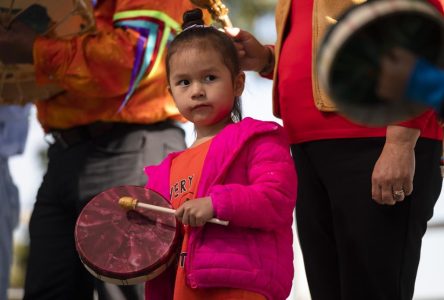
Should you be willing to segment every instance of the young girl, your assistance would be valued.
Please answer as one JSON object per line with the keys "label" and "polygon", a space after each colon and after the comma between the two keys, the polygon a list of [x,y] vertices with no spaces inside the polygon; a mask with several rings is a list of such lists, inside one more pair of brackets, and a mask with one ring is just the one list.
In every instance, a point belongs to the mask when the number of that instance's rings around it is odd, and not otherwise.
{"label": "young girl", "polygon": [[[147,186],[170,199],[178,220],[185,226],[183,242],[178,265],[146,284],[146,299],[164,300],[173,298],[177,300],[248,299],[271,299],[282,300],[287,298],[291,289],[293,274],[292,221],[296,197],[296,174],[283,129],[276,123],[259,121],[249,118],[241,120],[239,97],[244,89],[245,74],[241,72],[236,50],[230,38],[213,27],[204,27],[200,9],[185,13],[183,30],[170,45],[167,56],[167,73],[170,91],[182,115],[195,124],[196,140],[188,150],[171,154],[159,165],[145,168],[149,179]],[[228,227],[205,222],[214,217],[230,222]],[[176,279],[172,279],[171,273],[176,273]],[[167,280],[175,283],[168,287]]]}

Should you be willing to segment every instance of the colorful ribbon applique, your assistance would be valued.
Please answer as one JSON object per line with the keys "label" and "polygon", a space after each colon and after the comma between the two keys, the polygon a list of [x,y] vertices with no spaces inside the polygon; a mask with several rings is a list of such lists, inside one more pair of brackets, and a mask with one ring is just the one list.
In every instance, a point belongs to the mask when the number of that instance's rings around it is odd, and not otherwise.
{"label": "colorful ribbon applique", "polygon": [[164,13],[159,11],[143,10],[135,10],[116,13],[114,17],[114,27],[129,28],[139,33],[139,38],[137,42],[135,59],[131,75],[129,87],[124,99],[117,112],[121,112],[128,102],[142,79],[147,76],[156,72],[166,47],[170,43],[174,37],[181,29],[179,23]]}

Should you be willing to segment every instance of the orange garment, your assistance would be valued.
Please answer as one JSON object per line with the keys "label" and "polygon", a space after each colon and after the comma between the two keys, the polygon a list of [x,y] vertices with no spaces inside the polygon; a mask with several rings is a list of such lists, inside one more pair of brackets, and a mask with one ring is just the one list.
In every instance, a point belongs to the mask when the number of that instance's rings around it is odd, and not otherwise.
{"label": "orange garment", "polygon": [[[186,201],[191,200],[196,198],[198,187],[205,158],[212,140],[210,140],[187,150],[172,160],[170,175],[170,192],[172,207],[176,209],[182,205]],[[184,237],[182,245],[176,277],[174,292],[174,300],[224,300],[228,299],[235,300],[265,300],[266,298],[260,294],[245,290],[230,288],[219,288],[193,289],[186,284],[186,258],[189,234],[190,229],[189,226],[184,226]]]}
{"label": "orange garment", "polygon": [[[46,131],[51,128],[62,129],[92,123],[97,121],[151,124],[171,118],[181,119],[178,111],[166,88],[167,84],[164,63],[165,49],[158,45],[171,39],[180,27],[183,12],[194,7],[186,0],[99,0],[94,10],[97,30],[95,32],[81,35],[68,40],[39,37],[34,44],[34,63],[37,81],[42,84],[47,83],[55,83],[67,91],[49,99],[37,101],[38,119]],[[151,40],[156,46],[150,59],[148,69],[124,109],[119,114],[117,112],[128,91],[140,34],[135,30],[116,26],[116,15],[135,12],[140,14],[157,12],[159,16],[150,17],[148,23],[159,25],[159,30],[150,32]],[[140,17],[143,22],[147,18]]]}

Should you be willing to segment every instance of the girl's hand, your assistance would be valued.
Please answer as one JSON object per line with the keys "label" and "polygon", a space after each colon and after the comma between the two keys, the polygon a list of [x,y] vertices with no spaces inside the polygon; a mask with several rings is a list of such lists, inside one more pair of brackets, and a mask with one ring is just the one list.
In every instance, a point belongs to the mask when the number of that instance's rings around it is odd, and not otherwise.
{"label": "girl's hand", "polygon": [[205,197],[196,199],[184,202],[176,211],[175,215],[179,221],[181,221],[185,225],[189,225],[195,227],[202,226],[210,219],[214,217],[214,212],[211,197]]}

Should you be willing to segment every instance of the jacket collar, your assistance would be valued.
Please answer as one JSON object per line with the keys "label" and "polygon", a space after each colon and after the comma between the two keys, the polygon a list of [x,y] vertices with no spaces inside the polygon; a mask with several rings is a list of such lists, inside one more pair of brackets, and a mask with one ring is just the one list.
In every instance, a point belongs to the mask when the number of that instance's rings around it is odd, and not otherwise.
{"label": "jacket collar", "polygon": [[224,128],[213,140],[209,150],[204,164],[197,194],[197,197],[205,196],[207,189],[213,185],[223,183],[226,175],[227,171],[241,151],[247,146],[249,141],[258,136],[278,129],[277,123],[260,121],[247,117],[238,123],[232,124]]}
{"label": "jacket collar", "polygon": [[[243,148],[247,145],[250,140],[259,135],[278,130],[279,125],[273,122],[260,121],[247,117],[240,122],[228,125],[218,134],[214,137],[206,156],[197,194],[197,197],[204,196],[209,187],[215,184],[222,183],[228,169]],[[169,199],[169,183],[171,163],[173,159],[185,151],[186,150],[170,153],[159,165],[145,167],[145,172],[148,176],[148,182],[147,187],[152,188],[158,192],[167,199]]]}

